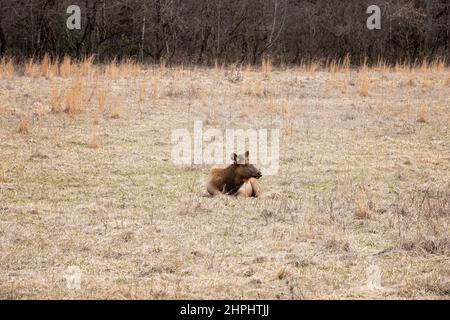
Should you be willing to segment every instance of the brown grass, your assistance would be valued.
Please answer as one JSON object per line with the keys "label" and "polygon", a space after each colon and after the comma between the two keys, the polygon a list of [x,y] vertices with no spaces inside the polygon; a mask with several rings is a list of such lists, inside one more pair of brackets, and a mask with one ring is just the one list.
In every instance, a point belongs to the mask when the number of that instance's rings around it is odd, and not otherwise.
{"label": "brown grass", "polygon": [[92,66],[94,58],[94,56],[92,55],[88,57],[86,57],[81,61],[80,66],[80,72],[81,76],[90,76],[92,71]]}
{"label": "brown grass", "polygon": [[266,57],[263,57],[262,60],[262,73],[265,79],[270,79],[272,71],[272,66],[270,58]]}
{"label": "brown grass", "polygon": [[50,66],[51,62],[47,53],[46,53],[43,58],[41,62],[40,71],[41,76],[46,77],[48,77],[50,73]]}
{"label": "brown grass", "polygon": [[112,103],[111,110],[111,118],[114,119],[118,119],[121,117],[122,111],[122,107],[120,101],[119,102],[116,98]]}
{"label": "brown grass", "polygon": [[88,142],[88,147],[94,149],[96,149],[100,147],[100,145],[98,141],[97,134],[97,127],[95,124],[91,136]]}
{"label": "brown grass", "polygon": [[328,59],[327,60],[325,64],[325,69],[326,71],[332,73],[330,74],[343,73],[348,73],[350,70],[350,56],[347,54],[342,60]]}
{"label": "brown grass", "polygon": [[367,194],[365,193],[360,193],[358,197],[356,198],[355,203],[355,217],[358,219],[369,219],[370,217],[370,212],[368,206]]}
{"label": "brown grass", "polygon": [[15,68],[13,62],[14,61],[10,58],[7,58],[3,57],[1,61],[0,66],[2,77],[7,78],[9,79],[13,77],[15,73]]}
{"label": "brown grass", "polygon": [[102,91],[98,93],[98,110],[100,113],[104,113],[106,110],[106,92],[104,91]]}
{"label": "brown grass", "polygon": [[30,59],[25,65],[24,75],[26,76],[35,78],[40,76],[40,68],[39,64],[35,63],[34,60],[35,59]]}
{"label": "brown grass", "polygon": [[367,97],[369,94],[369,80],[365,77],[363,77],[360,81],[358,87],[358,94],[363,97]]}
{"label": "brown grass", "polygon": [[71,114],[77,114],[85,111],[86,109],[84,98],[85,98],[84,93],[84,89],[83,78],[79,75],[74,78],[69,86],[65,91],[64,100],[64,112]]}
{"label": "brown grass", "polygon": [[72,74],[73,67],[71,58],[68,56],[66,56],[64,57],[59,69],[60,69],[60,76],[64,78],[67,78],[71,76]]}
{"label": "brown grass", "polygon": [[140,103],[144,102],[146,95],[146,85],[147,87],[146,81],[141,81],[139,84],[139,101]]}
{"label": "brown grass", "polygon": [[24,116],[21,116],[19,120],[18,128],[18,132],[22,134],[28,134],[31,132],[31,128],[30,123],[28,117]]}
{"label": "brown grass", "polygon": [[[296,68],[274,69],[266,80],[259,67],[245,69],[242,83],[228,81],[222,70],[194,67],[136,66],[117,64],[117,77],[133,77],[132,81],[111,81],[105,66],[92,64],[84,76],[75,70],[83,62],[70,62],[74,67],[66,78],[28,78],[14,74],[8,79],[3,61],[0,85],[0,209],[1,216],[0,298],[9,299],[202,299],[206,298],[257,299],[448,299],[449,221],[450,204],[448,158],[449,87],[441,84],[448,76],[448,69],[438,64],[424,74],[418,66],[400,62],[398,71],[382,63],[372,69],[347,71],[342,61],[308,61]],[[173,130],[185,128],[192,134],[193,121],[204,120],[204,129],[280,129],[280,169],[277,175],[261,177],[262,195],[259,199],[243,199],[225,196],[212,198],[205,196],[205,181],[211,165],[177,166],[171,160]],[[68,93],[83,102],[73,109],[82,111],[71,117],[35,111],[41,107],[65,108]],[[66,288],[66,269],[74,264],[83,271],[81,291]],[[367,289],[367,269],[374,262],[382,271],[382,288]],[[19,114],[23,116],[33,135],[28,137],[17,134]],[[370,79],[370,95],[364,99],[357,93],[359,80]],[[426,125],[416,125],[416,112],[426,108]],[[148,83],[148,102],[143,97],[140,85]],[[111,120],[115,107],[120,120]],[[404,85],[413,78],[415,86]],[[433,84],[424,89],[424,81]]]}
{"label": "brown grass", "polygon": [[8,183],[10,181],[7,177],[5,172],[4,169],[1,169],[0,172],[0,183]]}
{"label": "brown grass", "polygon": [[118,64],[118,68],[120,77],[123,78],[131,76],[131,77],[135,78],[138,76],[139,68],[135,61],[131,59],[126,59],[126,60]]}
{"label": "brown grass", "polygon": [[51,86],[51,90],[50,94],[51,100],[50,98],[51,104],[51,112],[55,113],[59,113],[63,111],[62,101],[61,96],[61,90],[57,83],[55,81]]}
{"label": "brown grass", "polygon": [[105,72],[110,80],[116,80],[118,76],[118,70],[117,61],[118,60],[114,59],[106,66],[105,71]]}
{"label": "brown grass", "polygon": [[428,121],[428,110],[426,106],[422,105],[423,106],[420,106],[417,112],[416,118],[416,122],[421,123],[427,123]]}
{"label": "brown grass", "polygon": [[51,77],[55,77],[59,75],[59,61],[58,63],[57,59],[52,59],[54,60],[50,60],[48,70],[48,76]]}
{"label": "brown grass", "polygon": [[158,99],[159,97],[159,82],[157,78],[153,78],[151,84],[151,95],[152,99]]}

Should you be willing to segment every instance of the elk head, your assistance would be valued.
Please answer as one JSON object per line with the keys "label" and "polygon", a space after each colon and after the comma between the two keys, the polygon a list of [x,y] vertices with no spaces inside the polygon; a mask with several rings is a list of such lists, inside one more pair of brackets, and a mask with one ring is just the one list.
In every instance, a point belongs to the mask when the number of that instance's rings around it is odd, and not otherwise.
{"label": "elk head", "polygon": [[235,168],[235,174],[245,181],[251,178],[255,178],[258,179],[262,177],[261,171],[254,166],[254,165],[249,163],[249,151],[246,151],[244,155],[239,155],[239,156],[235,153],[234,152],[231,156],[232,161],[233,159],[233,165]]}

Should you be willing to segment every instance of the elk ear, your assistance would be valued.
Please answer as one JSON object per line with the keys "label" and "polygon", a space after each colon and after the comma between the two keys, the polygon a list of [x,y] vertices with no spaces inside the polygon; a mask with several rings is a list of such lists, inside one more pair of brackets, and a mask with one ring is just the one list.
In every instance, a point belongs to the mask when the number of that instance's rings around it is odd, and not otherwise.
{"label": "elk ear", "polygon": [[238,157],[236,153],[232,153],[231,156],[231,160],[235,163],[233,164],[237,164],[237,159]]}
{"label": "elk ear", "polygon": [[245,154],[245,164],[249,164],[249,151],[246,151]]}

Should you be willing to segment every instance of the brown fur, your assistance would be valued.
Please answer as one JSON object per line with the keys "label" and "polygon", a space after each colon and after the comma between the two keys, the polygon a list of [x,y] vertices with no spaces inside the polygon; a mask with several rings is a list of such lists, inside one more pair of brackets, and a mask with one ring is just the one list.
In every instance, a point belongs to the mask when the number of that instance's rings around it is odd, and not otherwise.
{"label": "brown fur", "polygon": [[246,197],[258,197],[261,193],[261,189],[257,179],[261,178],[261,173],[259,170],[249,163],[249,154],[247,151],[244,156],[245,162],[242,164],[238,163],[238,158],[243,159],[235,154],[231,155],[234,163],[225,168],[212,168],[209,174],[207,184],[207,191],[212,195],[222,194],[235,195]]}

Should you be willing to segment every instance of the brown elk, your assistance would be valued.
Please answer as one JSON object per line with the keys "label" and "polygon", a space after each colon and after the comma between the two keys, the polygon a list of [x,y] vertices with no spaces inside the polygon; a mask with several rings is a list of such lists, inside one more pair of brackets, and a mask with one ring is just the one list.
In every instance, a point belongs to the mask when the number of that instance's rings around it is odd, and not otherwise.
{"label": "brown elk", "polygon": [[249,153],[248,151],[243,155],[238,156],[235,152],[230,156],[234,163],[225,168],[212,168],[209,174],[207,184],[207,191],[212,195],[224,194],[248,197],[259,197],[261,193],[260,183],[256,180],[262,177],[261,171],[259,170],[253,165],[249,163]]}

